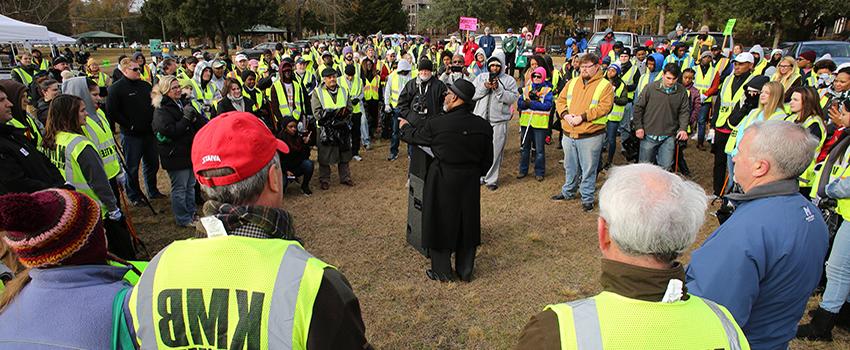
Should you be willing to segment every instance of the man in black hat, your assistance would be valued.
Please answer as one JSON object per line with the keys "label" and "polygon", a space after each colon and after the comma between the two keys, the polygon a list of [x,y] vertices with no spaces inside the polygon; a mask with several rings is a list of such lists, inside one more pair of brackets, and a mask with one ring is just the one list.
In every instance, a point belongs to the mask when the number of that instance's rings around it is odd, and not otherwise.
{"label": "man in black hat", "polygon": [[318,149],[319,175],[320,187],[323,191],[329,189],[331,171],[330,164],[338,164],[340,183],[349,186],[355,186],[351,177],[349,163],[352,158],[350,123],[351,113],[351,107],[348,92],[337,84],[337,71],[331,67],[326,67],[321,73],[323,81],[312,93],[311,103],[314,115],[319,126],[317,143]]}
{"label": "man in black hat", "polygon": [[413,125],[405,119],[400,120],[401,139],[412,145],[427,146],[435,160],[428,166],[424,189],[422,247],[428,250],[432,267],[425,272],[429,278],[442,281],[454,280],[451,264],[451,253],[455,252],[455,270],[462,281],[471,281],[476,248],[480,243],[480,201],[479,178],[487,172],[493,161],[492,128],[488,122],[472,113],[475,87],[467,80],[459,80],[449,86],[444,98],[442,109],[446,113],[438,118],[428,119],[418,125]]}
{"label": "man in black hat", "polygon": [[61,73],[64,71],[69,69],[67,60],[64,56],[60,56],[54,59],[52,67],[48,71],[48,75],[50,78],[55,80],[61,84],[63,80]]}

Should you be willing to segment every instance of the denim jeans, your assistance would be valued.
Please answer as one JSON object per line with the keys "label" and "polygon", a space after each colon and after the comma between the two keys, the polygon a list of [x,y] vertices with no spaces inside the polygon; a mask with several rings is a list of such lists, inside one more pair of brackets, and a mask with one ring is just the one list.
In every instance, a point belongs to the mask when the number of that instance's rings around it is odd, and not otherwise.
{"label": "denim jeans", "polygon": [[[601,134],[596,136],[580,139],[575,139],[568,137],[563,138],[562,143],[564,154],[565,182],[561,190],[563,195],[568,198],[574,197],[576,190],[580,193],[582,203],[593,204],[597,173],[602,145],[604,140],[604,135]],[[579,184],[579,177],[581,180]]]}
{"label": "denim jeans", "polygon": [[392,131],[390,147],[390,156],[398,156],[399,150],[400,139],[399,122],[399,109],[395,107],[392,111]]}
{"label": "denim jeans", "polygon": [[609,120],[606,125],[606,129],[607,153],[607,163],[611,163],[615,154],[617,146],[616,139],[618,130],[620,125],[620,121],[611,121]]}
{"label": "denim jeans", "polygon": [[143,172],[145,184],[149,198],[161,194],[157,188],[157,173],[159,169],[159,160],[156,148],[156,141],[153,135],[139,137],[122,133],[121,138],[127,170],[126,183],[124,184],[130,201],[136,202],[141,200],[141,192],[139,180],[139,169],[141,164]]}
{"label": "denim jeans", "polygon": [[708,115],[711,107],[711,103],[703,103],[700,108],[698,115],[697,129],[698,131],[698,145],[702,145],[705,142],[706,126]]}
{"label": "denim jeans", "polygon": [[[305,189],[309,188],[309,184],[311,179],[314,172],[314,164],[312,160],[308,159],[304,159],[301,163],[296,166],[292,168],[288,168],[287,171],[292,172],[295,177],[303,176],[301,182],[301,188]],[[284,187],[288,186],[288,182],[284,176]]]}
{"label": "denim jeans", "polygon": [[668,171],[671,170],[675,155],[675,146],[676,140],[675,136],[670,136],[662,141],[659,141],[647,135],[640,141],[639,162],[644,163],[654,163]]}
{"label": "denim jeans", "polygon": [[734,186],[735,182],[734,177],[734,165],[733,156],[727,154],[726,156],[727,160],[727,164],[728,178],[726,189],[725,188],[726,194],[730,192]]}
{"label": "denim jeans", "polygon": [[527,174],[529,169],[530,153],[531,147],[533,142],[536,150],[535,155],[534,167],[535,171],[535,176],[545,176],[545,140],[548,130],[546,129],[530,128],[530,130],[526,131],[527,127],[520,127],[521,140],[522,144],[521,153],[521,157],[519,167],[519,174]]}
{"label": "denim jeans", "polygon": [[826,272],[827,282],[820,305],[824,309],[833,313],[838,313],[845,302],[848,301],[850,294],[850,222],[844,220],[834,238],[834,242],[826,266]]}
{"label": "denim jeans", "polygon": [[367,116],[366,108],[363,108],[363,113],[361,117],[360,131],[361,133],[361,141],[364,146],[370,146],[370,137],[369,124]]}
{"label": "denim jeans", "polygon": [[171,180],[171,204],[177,225],[186,225],[192,223],[194,215],[196,211],[195,200],[195,178],[191,168],[180,170],[169,170],[168,174]]}

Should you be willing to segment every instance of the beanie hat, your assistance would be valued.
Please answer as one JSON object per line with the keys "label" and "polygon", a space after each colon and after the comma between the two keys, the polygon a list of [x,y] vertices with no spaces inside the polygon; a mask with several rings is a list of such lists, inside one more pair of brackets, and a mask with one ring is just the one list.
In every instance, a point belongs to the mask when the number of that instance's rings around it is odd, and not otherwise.
{"label": "beanie hat", "polygon": [[618,76],[621,72],[621,67],[620,65],[615,63],[616,64],[609,65],[607,69],[609,70],[614,69]]}
{"label": "beanie hat", "polygon": [[814,62],[816,59],[816,52],[811,50],[808,50],[803,52],[798,56],[805,59],[811,62]]}
{"label": "beanie hat", "polygon": [[426,58],[424,58],[419,61],[418,68],[418,70],[426,70],[433,71],[433,63],[429,60]]}
{"label": "beanie hat", "polygon": [[353,51],[351,47],[349,46],[345,46],[342,51],[342,54],[345,55],[349,53],[352,53],[353,55]]}
{"label": "beanie hat", "polygon": [[547,78],[546,69],[542,67],[537,67],[533,72],[533,74],[539,74],[542,78],[545,81]]}
{"label": "beanie hat", "polygon": [[21,263],[30,268],[34,268],[64,265],[103,264],[107,258],[107,245],[101,217],[101,210],[96,202],[82,193],[61,189],[49,189],[30,194],[18,193],[0,196],[0,230],[5,233],[3,240],[17,255]]}

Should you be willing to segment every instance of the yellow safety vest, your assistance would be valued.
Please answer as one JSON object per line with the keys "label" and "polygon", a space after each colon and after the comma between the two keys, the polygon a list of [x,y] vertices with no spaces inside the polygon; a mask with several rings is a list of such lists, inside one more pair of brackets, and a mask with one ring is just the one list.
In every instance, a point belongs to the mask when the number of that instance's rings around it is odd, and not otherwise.
{"label": "yellow safety vest", "polygon": [[240,86],[244,85],[241,75],[237,70],[235,70],[228,72],[229,73],[225,76],[228,78],[232,78],[237,80],[240,84]]}
{"label": "yellow safety vest", "polygon": [[215,87],[211,80],[207,83],[206,88],[202,89],[201,84],[194,80],[191,81],[193,87],[194,95],[194,99],[208,106],[211,105],[215,95]]}
{"label": "yellow safety vest", "polygon": [[263,104],[263,98],[264,100],[263,92],[262,90],[256,89],[257,93],[258,94],[254,95],[248,93],[246,88],[242,88],[242,93],[243,97],[246,97],[252,100],[257,100],[255,101],[254,102],[253,108],[255,111],[261,109]]}
{"label": "yellow safety vest", "polygon": [[149,83],[152,83],[150,70],[147,65],[147,64],[140,66],[141,70],[141,74],[140,72],[141,79]]}
{"label": "yellow safety vest", "polygon": [[762,75],[764,71],[767,66],[767,60],[761,57],[759,63],[754,66],[753,71],[753,75]]}
{"label": "yellow safety vest", "polygon": [[146,349],[175,349],[198,348],[221,349],[306,349],[314,303],[326,268],[335,268],[310,255],[298,242],[279,239],[263,239],[234,236],[223,236],[211,238],[182,240],[173,242],[152,259],[130,295],[128,304],[139,345]]}
{"label": "yellow safety vest", "polygon": [[[626,106],[625,105],[621,106],[614,103],[611,111],[608,116],[609,121],[619,122],[623,119]],[[621,82],[620,86],[615,90],[614,97],[621,96],[625,88],[626,84]]]}
{"label": "yellow safety vest", "polygon": [[118,157],[117,148],[114,139],[113,133],[110,128],[109,123],[103,111],[98,108],[96,116],[87,116],[86,123],[83,127],[84,134],[95,146],[103,161],[104,169],[108,179],[112,179],[119,174],[121,169]]}
{"label": "yellow safety vest", "polygon": [[[538,110],[534,110],[529,107],[520,111],[519,125],[523,127],[531,126],[532,128],[541,129],[548,129],[550,112],[549,110],[544,111]],[[529,81],[526,85],[523,92],[523,97],[526,103],[530,103],[529,95],[532,90],[532,85]],[[552,88],[543,86],[537,94],[542,102],[546,95],[551,93]]]}
{"label": "yellow safety vest", "polygon": [[[834,163],[828,174],[824,174],[822,166],[815,170],[815,179],[809,196],[813,198],[817,196],[817,192],[821,181],[828,181],[827,185],[839,179],[845,179],[849,174],[848,173],[850,161],[850,148],[848,148],[839,161]],[[836,213],[840,214],[844,220],[850,221],[850,198],[839,198],[837,201]],[[828,155],[823,162],[825,165],[830,159],[830,155]]]}
{"label": "yellow safety vest", "polygon": [[[701,65],[696,65],[694,69],[696,73],[694,79],[694,85],[701,94],[705,94],[712,84],[716,74],[716,70],[713,66],[709,64],[707,71],[703,72]],[[705,99],[705,103],[709,103],[713,101],[713,97],[709,97]]]}
{"label": "yellow safety vest", "polygon": [[[610,83],[606,79],[601,79],[596,88],[592,96],[591,102],[588,110],[590,110],[597,107],[602,94],[606,86],[610,86]],[[567,85],[566,90],[566,102],[565,104],[568,111],[569,109],[572,98],[572,94],[574,87],[579,79],[572,79]],[[593,120],[591,123],[595,124],[604,125],[606,124],[608,119],[608,115],[601,117]]]}
{"label": "yellow safety vest", "polygon": [[289,104],[283,82],[282,80],[278,80],[271,86],[275,91],[281,116],[284,117],[290,115],[297,120],[300,120],[302,112],[301,107],[302,94],[300,85],[295,82],[292,83],[293,87],[293,102],[294,106]]}
{"label": "yellow safety vest", "polygon": [[[643,90],[649,83],[649,79],[650,73],[646,72],[648,73],[642,75],[639,80],[637,86],[635,90],[637,98],[639,98],[640,94]],[[656,81],[660,81],[663,74],[662,72],[658,72],[652,82]],[[634,102],[638,102],[635,99]],[[634,94],[633,97],[635,96]]]}
{"label": "yellow safety vest", "polygon": [[[340,86],[347,90],[348,97],[359,96],[364,89],[362,81],[356,75],[351,83],[346,77],[338,79]],[[362,102],[359,101],[358,103],[352,105],[352,113],[361,113]]]}
{"label": "yellow safety vest", "polygon": [[686,339],[688,349],[749,349],[749,345],[742,331],[726,308],[709,300],[690,295],[688,299],[670,303],[652,302],[629,298],[610,292],[603,292],[593,297],[572,302],[546,306],[546,310],[552,310],[557,316],[562,350],[583,349],[604,349],[609,350],[632,349],[667,349],[677,347],[671,344],[672,339]]}
{"label": "yellow safety vest", "polygon": [[66,182],[70,183],[79,192],[85,194],[97,202],[101,208],[102,216],[106,216],[106,209],[97,195],[91,188],[81,169],[77,159],[80,153],[88,146],[92,147],[93,151],[98,149],[86,136],[67,132],[59,132],[56,136],[56,147],[51,149],[46,149],[39,145],[39,150],[48,157],[53,165],[57,167]]}
{"label": "yellow safety vest", "polygon": [[348,99],[347,89],[337,89],[336,99],[334,99],[328,91],[322,85],[313,93],[318,93],[320,104],[324,110],[330,110],[341,109],[347,106]]}
{"label": "yellow safety vest", "polygon": [[23,80],[23,84],[28,87],[31,83],[33,79],[32,75],[31,75],[25,71],[22,67],[18,67],[11,70],[15,73]]}
{"label": "yellow safety vest", "polygon": [[[776,119],[781,120],[786,120],[786,115],[783,109],[780,108],[773,112],[769,117],[765,117],[761,108],[757,108],[750,111],[746,117],[733,129],[728,139],[724,149],[725,153],[730,154],[736,147],[740,141],[737,138],[738,133],[750,126],[752,124],[759,120],[772,120]],[[760,115],[762,119],[758,119]]]}
{"label": "yellow safety vest", "polygon": [[379,75],[375,74],[371,80],[366,80],[366,81],[363,87],[364,96],[364,100],[369,101],[374,101],[379,100],[379,91],[380,79]]}
{"label": "yellow safety vest", "polygon": [[722,85],[720,93],[720,108],[718,112],[718,117],[715,121],[715,128],[727,128],[731,130],[737,129],[737,124],[735,126],[728,124],[728,119],[734,108],[735,104],[737,104],[743,96],[746,89],[745,87],[750,80],[756,75],[750,74],[744,82],[739,86],[737,91],[733,92],[732,89],[732,83],[735,75],[730,75],[726,77]]}
{"label": "yellow safety vest", "polygon": [[805,76],[804,86],[805,85],[812,87],[817,88],[817,82],[818,78],[814,70],[813,68],[808,74],[803,73],[802,69],[800,72],[801,76]]}
{"label": "yellow safety vest", "polygon": [[[634,82],[633,81],[635,75],[638,70],[637,66],[633,64],[628,71],[626,71],[621,80],[623,81],[624,85],[630,85]],[[630,91],[628,92],[627,93],[627,97],[631,100],[635,99],[634,98],[635,91]]]}
{"label": "yellow safety vest", "polygon": [[552,82],[552,89],[557,89],[558,85],[559,84],[562,77],[562,75],[561,71],[556,69],[557,70],[553,70],[551,84]]}
{"label": "yellow safety vest", "polygon": [[46,58],[42,58],[41,62],[39,65],[40,72],[41,71],[46,71],[50,68],[48,60]]}
{"label": "yellow safety vest", "polygon": [[88,77],[96,82],[99,87],[107,87],[107,76],[106,74],[102,72],[98,72],[98,73],[97,77],[96,77],[89,75]]}
{"label": "yellow safety vest", "polygon": [[[826,140],[826,125],[819,115],[813,115],[806,118],[800,125],[807,130],[812,124],[817,124],[820,134],[819,143],[814,153],[812,161],[805,171],[799,178],[799,187],[811,187],[816,178],[815,168],[817,164],[817,156],[820,152]],[[797,118],[797,114],[792,114],[787,116],[785,120],[794,123]]]}
{"label": "yellow safety vest", "polygon": [[403,86],[397,73],[397,71],[394,71],[388,76],[387,80],[391,85],[390,89],[390,93],[389,100],[391,108],[396,108],[398,104],[398,99],[403,88]]}
{"label": "yellow safety vest", "polygon": [[28,115],[25,119],[28,125],[25,125],[16,119],[12,119],[7,123],[15,128],[21,129],[25,130],[25,136],[33,141],[37,147],[41,146],[42,140],[42,135],[35,121],[32,117]]}

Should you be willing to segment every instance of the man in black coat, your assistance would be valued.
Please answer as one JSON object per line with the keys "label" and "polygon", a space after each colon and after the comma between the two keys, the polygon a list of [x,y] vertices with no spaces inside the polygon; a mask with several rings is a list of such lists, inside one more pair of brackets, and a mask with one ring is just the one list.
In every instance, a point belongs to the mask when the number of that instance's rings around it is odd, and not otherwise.
{"label": "man in black coat", "polygon": [[55,166],[51,163],[47,157],[37,150],[36,145],[24,135],[25,130],[11,126],[7,123],[12,119],[12,102],[8,99],[4,88],[0,85],[0,194],[19,192],[25,192],[29,193],[53,187],[58,187],[64,185],[64,179]]}
{"label": "man in black coat", "polygon": [[400,120],[401,139],[413,145],[428,146],[436,159],[428,166],[425,184],[423,207],[423,227],[422,246],[428,249],[431,260],[431,269],[425,272],[429,278],[442,281],[454,280],[451,265],[451,254],[455,251],[455,270],[462,281],[471,281],[476,248],[480,243],[480,199],[479,180],[489,169],[493,161],[492,128],[488,122],[472,113],[474,86],[469,81],[459,80],[449,87],[442,106],[446,113],[438,118],[429,119],[416,127],[404,119]]}
{"label": "man in black coat", "polygon": [[[399,96],[398,105],[400,118],[406,119],[411,124],[416,127],[422,126],[426,120],[439,116],[442,112],[443,98],[447,90],[445,84],[433,75],[433,63],[424,57],[418,64],[418,76],[406,83]],[[410,159],[409,173],[423,179],[428,165],[428,156],[416,147],[408,147]]]}

